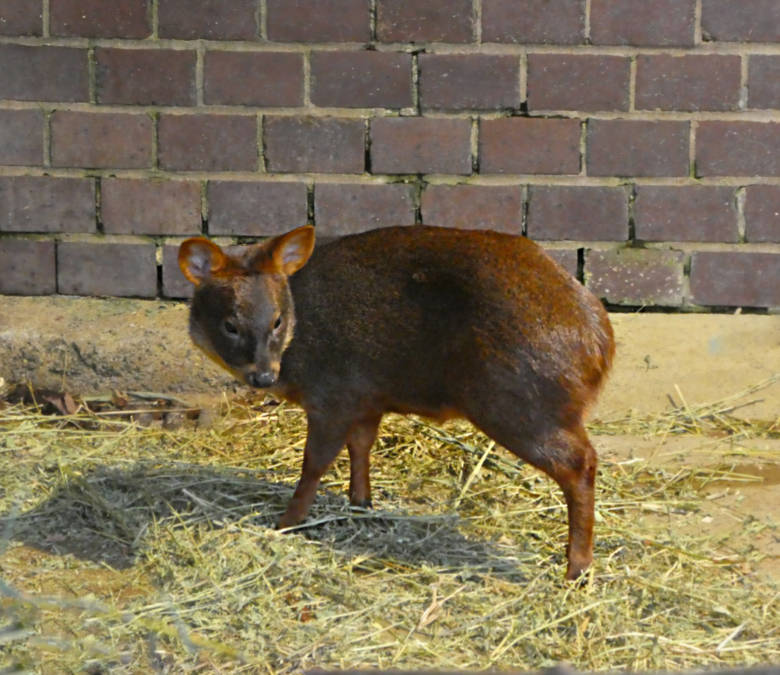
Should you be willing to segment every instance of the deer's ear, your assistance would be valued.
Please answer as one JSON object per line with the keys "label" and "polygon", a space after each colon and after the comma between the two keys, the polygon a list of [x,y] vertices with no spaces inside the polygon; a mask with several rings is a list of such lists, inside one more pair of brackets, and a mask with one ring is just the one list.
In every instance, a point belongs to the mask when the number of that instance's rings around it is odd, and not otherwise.
{"label": "deer's ear", "polygon": [[310,226],[303,226],[289,232],[274,239],[270,244],[270,255],[274,270],[287,276],[292,275],[307,263],[314,248],[315,237],[314,228]]}
{"label": "deer's ear", "polygon": [[189,281],[197,286],[225,267],[226,263],[226,255],[219,246],[204,238],[199,237],[185,240],[180,246],[178,254],[178,262],[182,272]]}

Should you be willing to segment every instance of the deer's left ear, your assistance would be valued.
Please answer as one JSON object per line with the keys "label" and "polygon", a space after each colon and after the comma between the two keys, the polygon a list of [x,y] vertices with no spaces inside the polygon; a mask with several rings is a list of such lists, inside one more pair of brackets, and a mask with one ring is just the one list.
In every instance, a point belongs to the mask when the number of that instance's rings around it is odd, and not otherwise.
{"label": "deer's left ear", "polygon": [[304,266],[311,256],[314,247],[315,237],[314,228],[310,226],[303,226],[291,231],[272,240],[269,244],[269,251],[274,271],[290,276]]}
{"label": "deer's left ear", "polygon": [[182,272],[189,281],[197,286],[225,267],[227,258],[224,252],[219,246],[204,238],[199,237],[185,240],[180,246],[178,254],[178,262]]}

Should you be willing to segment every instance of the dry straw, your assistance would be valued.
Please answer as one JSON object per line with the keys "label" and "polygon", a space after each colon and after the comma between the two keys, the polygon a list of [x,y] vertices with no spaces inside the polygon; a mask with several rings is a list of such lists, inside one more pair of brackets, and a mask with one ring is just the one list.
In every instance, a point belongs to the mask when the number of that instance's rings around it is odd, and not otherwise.
{"label": "dry straw", "polygon": [[350,510],[344,496],[349,471],[346,457],[328,472],[307,525],[285,535],[272,529],[299,475],[305,426],[302,414],[292,407],[237,400],[212,426],[143,427],[118,415],[77,414],[53,419],[29,407],[5,406],[0,421],[0,672],[92,672],[295,673],[314,666],[336,668],[534,669],[565,661],[582,670],[668,670],[780,662],[780,620],[778,586],[755,570],[765,556],[755,546],[756,537],[778,534],[771,525],[746,517],[737,533],[717,534],[702,527],[698,513],[714,486],[756,479],[734,469],[750,451],[750,437],[778,438],[778,423],[750,423],[733,418],[727,401],[695,409],[681,403],[667,415],[595,423],[594,433],[701,434],[703,442],[729,436],[742,438],[741,456],[731,441],[714,445],[707,467],[650,464],[642,460],[602,462],[598,483],[596,564],[584,586],[563,582],[566,512],[560,493],[548,479],[499,448],[464,422],[435,427],[415,418],[388,417],[371,458],[375,511]]}

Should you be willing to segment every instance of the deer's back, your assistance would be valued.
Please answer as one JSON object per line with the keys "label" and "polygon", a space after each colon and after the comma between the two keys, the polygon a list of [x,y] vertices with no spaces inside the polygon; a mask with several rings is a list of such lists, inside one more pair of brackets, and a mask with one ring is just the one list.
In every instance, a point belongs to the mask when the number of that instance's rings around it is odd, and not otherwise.
{"label": "deer's back", "polygon": [[529,239],[492,232],[414,226],[381,229],[346,237],[316,249],[308,264],[290,279],[297,321],[295,336],[283,358],[281,380],[302,404],[331,398],[376,400],[389,410],[420,412],[442,417],[462,411],[465,400],[488,387],[510,387],[517,395],[547,386],[582,397],[590,389],[594,396],[613,352],[611,328],[601,304]]}

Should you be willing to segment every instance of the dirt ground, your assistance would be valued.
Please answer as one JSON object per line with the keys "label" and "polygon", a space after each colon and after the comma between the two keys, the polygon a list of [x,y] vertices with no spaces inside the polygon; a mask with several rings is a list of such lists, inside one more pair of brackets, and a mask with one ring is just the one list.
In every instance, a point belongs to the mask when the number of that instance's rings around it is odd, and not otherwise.
{"label": "dirt ground", "polygon": [[[0,296],[0,377],[7,382],[33,381],[37,385],[85,393],[134,390],[175,393],[196,404],[208,407],[238,386],[191,346],[187,333],[187,307],[185,303],[114,299],[110,300],[58,297],[33,298]],[[780,420],[780,378],[753,395],[748,389],[780,373],[780,315],[611,314],[616,336],[617,356],[611,377],[591,417],[607,421],[633,412],[636,416],[659,414],[675,406],[695,406],[735,395],[733,415],[751,419]],[[718,515],[723,505],[755,518],[776,523],[780,492],[777,469],[752,456],[780,458],[780,441],[763,439],[745,448],[744,484],[714,486],[700,522],[679,522],[675,526],[722,528],[737,527],[739,520]],[[653,457],[653,461],[708,465],[708,449],[726,440],[690,437],[599,436],[597,444],[604,457]],[[770,558],[765,568],[778,577],[778,535],[760,540]]]}
{"label": "dirt ground", "polygon": [[[0,376],[11,382],[31,380],[38,386],[67,388],[82,393],[106,392],[112,389],[207,394],[218,395],[223,389],[235,389],[231,379],[191,346],[187,333],[187,307],[185,303],[120,299],[109,300],[55,296],[37,298],[0,296]],[[718,400],[742,391],[780,372],[780,315],[634,314],[611,313],[617,344],[616,361],[609,381],[599,400],[594,416],[612,416],[633,409],[641,413],[657,413],[670,407],[669,395],[680,405],[682,397],[690,405]],[[762,400],[736,413],[759,419],[775,419],[780,413],[780,380],[757,396]]]}
{"label": "dirt ground", "polygon": [[657,513],[648,508],[637,522],[637,529],[652,532],[662,528],[686,534],[690,534],[704,530],[711,534],[730,535],[740,533],[749,521],[768,525],[754,539],[754,547],[766,557],[756,565],[756,570],[780,584],[780,439],[754,439],[735,443],[732,439],[691,435],[659,437],[644,437],[636,435],[594,436],[594,443],[602,460],[624,463],[647,459],[650,465],[669,469],[673,467],[706,467],[722,461],[723,452],[734,452],[729,462],[732,473],[726,480],[712,480],[703,492],[705,496],[696,512],[673,512]]}
{"label": "dirt ground", "polygon": [[[597,570],[601,569],[602,588],[614,583],[646,600],[650,606],[664,601],[662,580],[648,578],[649,588],[658,582],[655,592],[636,586],[632,574],[644,576],[651,564],[642,560],[641,549],[648,543],[647,555],[654,558],[674,546],[675,539],[708,538],[715,547],[693,552],[719,576],[727,569],[741,583],[776,589],[780,581],[780,436],[780,316],[612,314],[618,348],[614,371],[591,418],[591,436],[602,462],[605,484],[623,474],[630,494],[633,478],[651,476],[650,482],[636,491],[651,497],[621,497],[613,514],[609,494],[602,488],[604,515],[611,529],[618,525],[619,533],[596,530]],[[211,442],[209,425],[233,425],[230,412],[223,416],[226,403],[245,392],[191,347],[186,332],[187,308],[183,304],[128,300],[109,301],[60,298],[0,298],[0,380],[6,383],[30,380],[36,384],[79,394],[135,391],[170,395],[202,411],[203,428],[198,437],[202,450],[185,449],[175,436],[153,436],[129,450],[121,445],[130,437],[107,434],[83,451],[77,446],[59,459],[55,455],[59,437],[38,449],[41,458],[26,455],[28,475],[20,473],[14,483],[29,488],[30,517],[38,518],[36,502],[56,511],[61,506],[86,519],[81,541],[70,541],[57,530],[35,533],[30,541],[15,541],[4,550],[0,536],[0,565],[7,580],[34,598],[44,598],[30,624],[38,635],[67,633],[68,614],[45,608],[45,597],[74,598],[73,611],[80,611],[82,598],[96,599],[113,607],[134,607],[132,616],[152,635],[160,628],[158,623],[143,623],[143,614],[158,605],[146,603],[202,565],[189,566],[187,560],[199,550],[201,536],[224,543],[236,526],[211,533],[213,522],[224,524],[209,512],[215,505],[188,497],[178,505],[203,513],[208,530],[183,530],[192,539],[189,550],[156,525],[157,513],[137,535],[122,529],[122,517],[118,515],[119,531],[95,534],[103,528],[114,527],[110,501],[115,489],[130,490],[134,500],[145,499],[146,488],[117,486],[91,476],[96,467],[130,467],[152,461],[163,472],[149,475],[151,494],[157,489],[153,481],[169,478],[167,468],[186,459],[197,480],[202,452],[208,452],[220,470],[205,469],[199,484],[216,485],[209,498],[242,501],[243,482],[226,481],[221,472],[274,464],[274,459],[237,455],[235,447],[222,447],[217,434]],[[276,539],[270,527],[276,515],[262,516],[258,527],[247,528],[236,550],[249,550],[256,564],[265,569],[277,555],[275,546],[293,560],[312,551],[305,540]],[[283,442],[291,460],[283,483],[268,483],[273,488],[267,505],[255,494],[248,510],[276,513],[287,498],[298,470],[300,437]],[[662,655],[672,660],[653,660],[654,646],[638,661],[625,664],[640,669],[667,669],[677,664],[698,663],[696,647],[681,645]],[[412,458],[398,457],[386,480],[389,494],[408,489],[395,480],[401,474],[414,485],[419,467]],[[211,560],[208,574],[223,575],[224,598],[231,598],[230,584],[242,578],[240,570],[230,571],[231,557]],[[399,569],[392,566],[371,573],[391,574],[387,583],[404,585],[407,574],[430,574],[418,561],[405,561]],[[148,538],[160,549],[159,558],[149,557],[144,567],[133,560],[126,543]],[[584,669],[619,666],[623,661],[599,661],[585,650],[560,653]],[[634,571],[626,570],[626,580],[615,574],[613,558],[625,539]],[[729,642],[747,623],[735,617],[735,625],[714,638],[716,646]],[[395,513],[416,501],[415,489],[410,489],[389,506]],[[342,485],[348,472],[345,459],[329,474],[330,485]],[[253,445],[251,424],[238,419],[232,428],[240,429],[247,449]],[[24,444],[41,432],[32,422],[29,430],[17,428],[16,443]],[[0,435],[0,460],[13,461],[15,449]],[[649,638],[633,627],[627,634],[644,649]],[[295,598],[304,617],[315,605],[304,596]],[[458,466],[451,468],[450,493],[460,490]],[[657,615],[685,611],[681,599]],[[684,434],[666,416],[687,419]],[[587,610],[586,596],[574,602],[572,612]],[[339,555],[338,546],[327,545],[316,554]],[[665,502],[652,497],[654,489],[672,492]],[[462,581],[438,575],[452,584],[451,593],[458,593]],[[149,653],[164,660],[165,650],[149,644]],[[549,596],[557,581],[541,587],[539,598]],[[507,636],[523,628],[510,616]],[[694,660],[675,661],[675,649],[680,649]],[[324,619],[308,628],[327,632],[328,621]],[[362,552],[347,558],[348,565],[361,565]],[[749,632],[739,653],[749,659]],[[443,551],[446,542],[459,551],[461,539],[438,543]],[[651,623],[646,630],[661,636],[664,629]],[[432,487],[439,484],[436,471],[426,479]],[[270,546],[273,554],[268,560],[257,556]],[[291,571],[286,568],[275,583],[284,583]],[[279,598],[271,598],[267,604],[277,613]],[[422,507],[423,514],[438,506],[434,501]],[[518,541],[529,541],[525,530],[519,530]],[[499,598],[501,585],[513,583],[509,578],[498,581]],[[524,593],[521,586],[511,586],[510,593]],[[547,481],[541,477],[530,484],[545,486]],[[753,623],[759,637],[766,626]],[[490,523],[493,515],[486,507],[485,522]],[[80,558],[86,549],[93,551],[85,561]],[[302,633],[298,645],[306,645],[308,638]],[[606,638],[612,641],[615,629],[608,629]],[[15,461],[6,467],[9,472],[17,470]],[[27,621],[22,611],[18,619],[20,626]],[[184,596],[176,601],[183,606],[189,601]],[[572,598],[564,594],[562,602],[573,603]],[[230,617],[231,608],[217,616]],[[326,504],[341,504],[329,497]],[[456,512],[464,518],[463,505]],[[131,467],[123,475],[135,475]],[[392,432],[386,442],[393,445]],[[474,598],[482,597],[475,587]]]}
{"label": "dirt ground", "polygon": [[[0,497],[0,633],[14,662],[34,672],[77,672],[87,662],[94,672],[302,672],[318,664],[344,668],[531,669],[564,661],[585,672],[646,671],[658,672],[768,663],[780,656],[777,632],[779,454],[777,429],[725,418],[734,428],[728,435],[707,416],[696,417],[700,430],[665,434],[655,418],[645,418],[646,432],[620,433],[634,422],[593,419],[590,434],[601,459],[597,488],[594,577],[584,588],[562,582],[566,520],[558,486],[463,423],[451,422],[442,427],[391,415],[383,425],[371,461],[375,508],[362,515],[349,509],[344,496],[350,472],[345,452],[328,471],[305,528],[285,536],[272,529],[299,474],[305,420],[295,408],[239,398],[210,402],[221,411],[176,427],[163,417],[146,427],[104,416],[97,428],[0,407]],[[678,412],[676,426],[690,419]]]}

